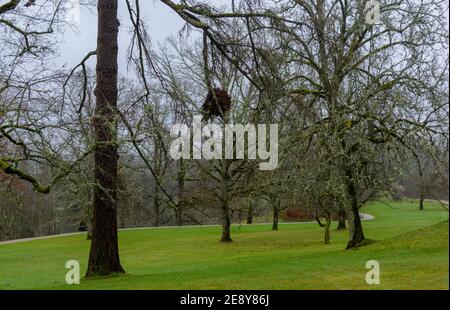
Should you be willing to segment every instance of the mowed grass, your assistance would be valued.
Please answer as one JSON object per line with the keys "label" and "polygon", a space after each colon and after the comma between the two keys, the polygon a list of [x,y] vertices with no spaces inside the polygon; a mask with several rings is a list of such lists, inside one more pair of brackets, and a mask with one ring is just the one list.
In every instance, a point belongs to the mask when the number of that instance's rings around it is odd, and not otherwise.
{"label": "mowed grass", "polygon": [[[83,275],[87,266],[89,244],[84,235],[67,236],[21,243],[0,245],[0,289],[204,289],[449,289],[448,268],[449,251],[448,212],[436,203],[427,202],[423,211],[418,210],[418,202],[411,200],[401,202],[371,203],[363,208],[363,212],[374,215],[377,219],[363,222],[366,237],[377,242],[354,250],[344,250],[349,232],[332,230],[330,245],[323,245],[323,229],[314,223],[298,224],[280,224],[279,231],[271,231],[271,225],[234,225],[232,231],[233,243],[219,243],[220,227],[205,227],[165,228],[121,231],[119,235],[121,262],[127,273],[110,277],[81,280],[81,285],[70,286],[65,283],[65,262],[74,259],[80,262]],[[378,260],[381,267],[381,284],[371,286],[365,283],[366,265],[367,260]]]}

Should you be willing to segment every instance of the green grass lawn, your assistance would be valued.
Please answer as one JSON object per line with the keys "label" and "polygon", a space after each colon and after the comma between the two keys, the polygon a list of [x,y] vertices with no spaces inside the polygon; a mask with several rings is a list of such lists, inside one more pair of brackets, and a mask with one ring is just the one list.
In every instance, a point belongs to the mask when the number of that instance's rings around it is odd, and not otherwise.
{"label": "green grass lawn", "polygon": [[[419,211],[417,201],[371,203],[363,208],[363,212],[374,215],[377,219],[363,222],[366,237],[378,242],[355,250],[344,250],[348,237],[348,231],[332,231],[330,245],[323,245],[323,229],[316,224],[280,224],[279,231],[271,231],[271,225],[234,225],[232,232],[233,243],[219,243],[220,227],[167,228],[121,231],[119,235],[121,261],[128,274],[106,278],[82,279],[81,285],[70,286],[65,284],[65,262],[72,259],[79,260],[83,274],[87,266],[89,244],[84,235],[69,236],[11,244],[0,245],[0,289],[445,289],[449,289],[448,268],[449,253],[448,248],[448,212],[434,202],[427,202],[424,211]],[[379,260],[381,268],[381,284],[369,286],[365,281],[365,265],[368,260]]]}

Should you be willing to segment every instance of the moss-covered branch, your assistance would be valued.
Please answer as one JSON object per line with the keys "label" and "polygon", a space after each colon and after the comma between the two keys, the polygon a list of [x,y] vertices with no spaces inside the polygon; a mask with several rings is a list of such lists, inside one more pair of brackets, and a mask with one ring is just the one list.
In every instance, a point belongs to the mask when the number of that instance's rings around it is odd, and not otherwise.
{"label": "moss-covered branch", "polygon": [[20,0],[9,0],[11,1],[4,3],[6,4],[0,5],[0,14],[2,14],[8,11],[15,9],[20,2]]}
{"label": "moss-covered branch", "polygon": [[50,186],[43,185],[38,182],[35,178],[27,174],[13,166],[6,161],[4,159],[0,158],[0,171],[2,171],[9,175],[13,175],[18,177],[19,179],[24,180],[32,184],[34,189],[39,192],[44,194],[48,194],[50,191]]}

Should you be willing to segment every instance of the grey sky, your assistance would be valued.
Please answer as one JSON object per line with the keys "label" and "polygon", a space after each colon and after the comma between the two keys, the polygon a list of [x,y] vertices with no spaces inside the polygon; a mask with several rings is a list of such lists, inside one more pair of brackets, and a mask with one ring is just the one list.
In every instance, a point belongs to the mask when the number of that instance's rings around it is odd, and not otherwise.
{"label": "grey sky", "polygon": [[[65,34],[64,41],[60,46],[60,52],[61,56],[56,59],[56,64],[61,67],[64,63],[69,68],[77,65],[87,53],[95,49],[96,44],[97,28],[96,9],[81,8],[80,23],[75,31],[68,28]],[[171,35],[175,35],[180,31],[184,24],[182,19],[168,7],[159,1],[149,0],[141,1],[141,13],[145,22],[147,23],[149,31],[152,37],[153,44],[156,45]],[[130,39],[129,29],[130,25],[128,13],[126,7],[125,1],[119,0],[119,17],[121,24],[119,38],[119,69],[122,75],[126,75],[126,51],[129,45]],[[95,62],[91,61],[88,65],[93,66]]]}

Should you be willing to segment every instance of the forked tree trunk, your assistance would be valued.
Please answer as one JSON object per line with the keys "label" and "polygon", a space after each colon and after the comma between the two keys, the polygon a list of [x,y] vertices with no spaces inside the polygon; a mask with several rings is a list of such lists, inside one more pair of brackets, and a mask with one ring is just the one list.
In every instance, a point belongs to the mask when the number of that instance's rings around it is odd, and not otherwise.
{"label": "forked tree trunk", "polygon": [[124,272],[120,262],[119,256],[117,226],[117,167],[118,155],[116,141],[117,135],[115,117],[115,110],[117,106],[117,64],[118,46],[117,41],[118,37],[117,0],[98,0],[98,29],[97,52],[97,65],[96,69],[97,79],[97,84],[95,92],[96,98],[96,107],[94,123],[96,146],[94,157],[94,172],[96,184],[94,188],[93,207],[93,227],[89,261],[86,276],[107,275],[117,272]]}
{"label": "forked tree trunk", "polygon": [[350,239],[347,245],[347,249],[358,247],[364,240],[365,242],[365,237],[363,231],[362,225],[359,213],[359,209],[356,207],[352,206],[349,218],[349,227]]}
{"label": "forked tree trunk", "polygon": [[338,225],[337,230],[345,230],[346,228],[346,216],[345,209],[343,207],[339,207],[338,216]]}

